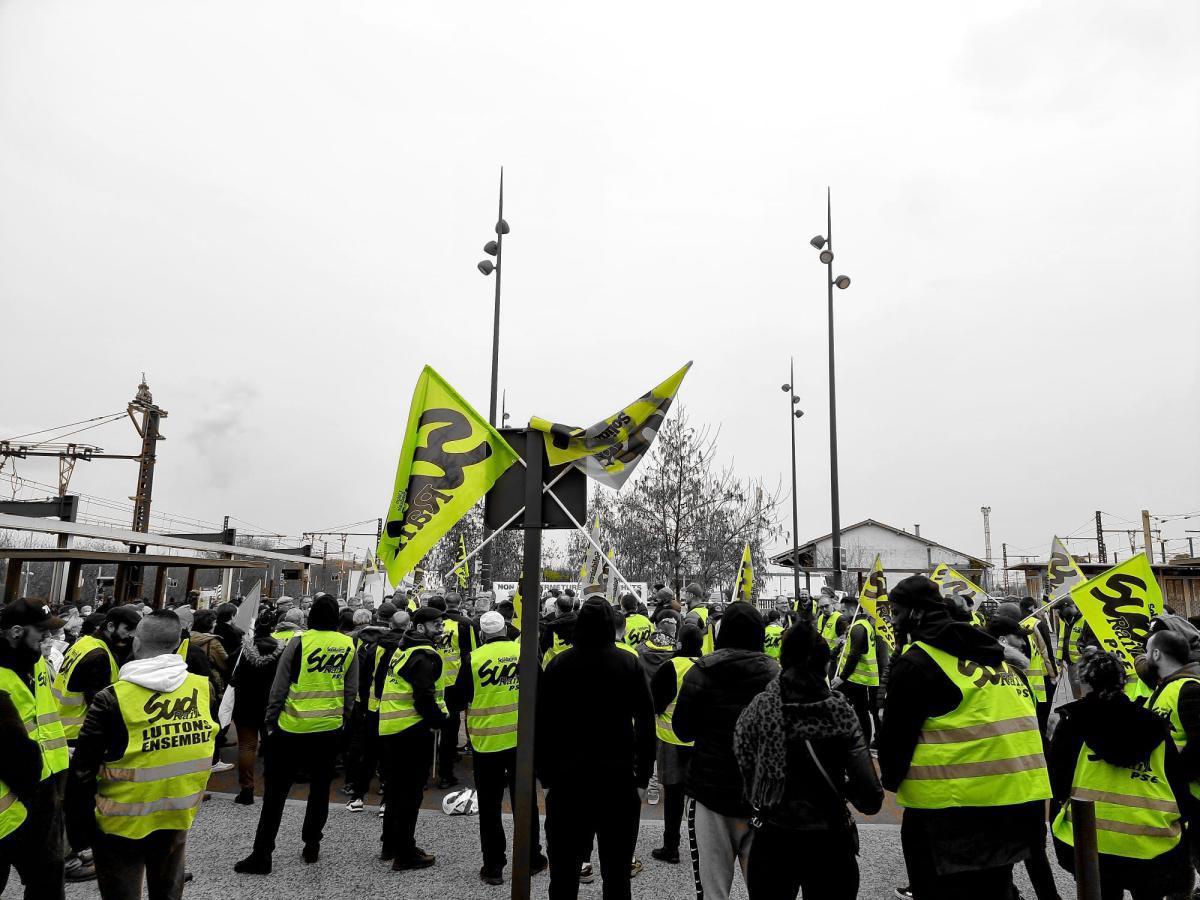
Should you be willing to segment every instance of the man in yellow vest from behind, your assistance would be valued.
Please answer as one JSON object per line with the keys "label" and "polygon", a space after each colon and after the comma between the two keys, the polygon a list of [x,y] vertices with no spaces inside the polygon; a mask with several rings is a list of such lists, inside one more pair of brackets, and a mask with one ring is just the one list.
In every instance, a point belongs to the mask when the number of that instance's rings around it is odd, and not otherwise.
{"label": "man in yellow vest from behind", "polygon": [[969,898],[973,900],[1005,900],[1012,896],[1012,867],[1029,856],[1030,847],[1045,840],[1044,803],[1051,791],[1032,693],[1024,676],[1005,663],[1003,650],[994,638],[954,616],[933,581],[918,574],[900,581],[890,593],[898,644],[908,647],[891,665],[879,750],[881,781],[905,809],[900,838],[914,898]]}
{"label": "man in yellow vest from behind", "polygon": [[[150,898],[172,900],[182,897],[187,835],[203,799],[209,775],[217,728],[208,678],[188,673],[184,662],[175,651],[179,643],[180,619],[172,610],[150,612],[138,625],[133,637],[133,659],[121,668],[118,681],[95,696],[75,745],[68,794],[68,816],[87,815],[76,810],[89,809],[95,828],[93,847],[100,895],[105,900],[127,900],[140,897],[144,878]],[[80,801],[93,795],[95,800],[84,807]]]}
{"label": "man in yellow vest from behind", "polygon": [[242,874],[269,874],[285,801],[300,769],[308,770],[309,790],[302,833],[304,862],[316,863],[329,809],[329,791],[334,772],[335,758],[341,747],[342,730],[352,713],[357,687],[357,662],[352,639],[337,630],[339,612],[337,602],[328,594],[317,595],[309,612],[308,629],[290,640],[280,656],[268,701],[264,724],[268,734],[264,797],[252,853],[233,867]]}
{"label": "man in yellow vest from behind", "polygon": [[63,898],[64,888],[63,823],[62,814],[63,784],[68,761],[67,745],[51,688],[51,680],[40,646],[46,633],[62,627],[65,623],[40,602],[24,598],[8,604],[0,613],[0,827],[0,892],[11,865],[24,881],[26,898]]}
{"label": "man in yellow vest from behind", "polygon": [[[479,622],[482,645],[465,659],[453,689],[466,712],[466,726],[474,751],[474,771],[478,802],[480,840],[483,859],[480,877],[487,884],[498,885],[503,883],[502,871],[507,863],[506,842],[501,813],[504,790],[508,788],[511,802],[515,802],[516,758],[519,686],[518,665],[520,649],[519,641],[508,639],[505,620],[497,611],[483,613]],[[539,819],[535,808],[532,821],[533,872],[541,871],[548,863],[541,852]]]}

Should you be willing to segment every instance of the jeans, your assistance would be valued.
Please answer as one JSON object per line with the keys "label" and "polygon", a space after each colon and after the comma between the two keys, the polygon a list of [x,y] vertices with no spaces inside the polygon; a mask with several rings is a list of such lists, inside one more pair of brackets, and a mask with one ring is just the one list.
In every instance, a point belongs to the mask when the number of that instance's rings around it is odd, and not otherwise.
{"label": "jeans", "polygon": [[750,900],[794,900],[801,896],[806,900],[853,900],[858,896],[859,872],[852,834],[848,832],[837,834],[826,832],[800,832],[777,828],[765,823],[754,835],[747,867],[747,885]]}
{"label": "jeans", "polygon": [[385,853],[394,853],[398,858],[412,857],[416,849],[415,830],[433,751],[433,733],[426,724],[418,724],[394,735],[380,736],[378,742],[380,757],[387,786],[386,806],[383,824],[382,848]]}
{"label": "jeans", "polygon": [[[478,803],[478,815],[483,864],[485,868],[499,872],[507,864],[506,843],[502,820],[502,806],[504,790],[508,788],[510,800],[515,806],[516,790],[516,748],[494,752],[474,752],[474,769]],[[533,807],[531,845],[532,853],[535,857],[541,852],[540,829],[535,796]]]}
{"label": "jeans", "polygon": [[64,896],[64,832],[62,804],[66,772],[48,777],[40,783],[32,799],[26,804],[27,814],[25,822],[16,830],[0,841],[0,893],[4,890],[10,867],[15,868],[25,887],[24,896],[30,900],[61,900]]}
{"label": "jeans", "polygon": [[238,770],[239,786],[243,789],[253,790],[255,783],[255,774],[254,769],[260,740],[265,741],[261,725],[245,725],[238,723],[236,727],[238,746]]}
{"label": "jeans", "polygon": [[602,879],[602,900],[631,900],[631,869],[636,840],[636,825],[642,803],[632,782],[625,786],[568,784],[553,787],[546,792],[546,838],[550,867],[549,900],[574,900],[578,897],[580,871],[593,836],[596,840]]}
{"label": "jeans", "polygon": [[183,895],[187,830],[160,830],[136,840],[108,834],[97,833],[93,848],[99,892],[102,900],[141,900],[143,877],[145,881],[149,900],[180,900]]}
{"label": "jeans", "polygon": [[754,835],[748,819],[715,813],[693,798],[689,800],[688,809],[689,840],[692,853],[693,869],[697,887],[697,896],[709,900],[729,900],[733,879],[735,862],[739,865],[745,879]]}
{"label": "jeans", "polygon": [[262,807],[254,842],[254,854],[267,857],[273,853],[285,803],[299,768],[307,769],[309,776],[309,790],[301,838],[305,844],[320,844],[329,811],[329,790],[333,778],[335,757],[339,748],[340,730],[304,734],[290,733],[280,728],[270,736],[265,771],[265,788]]}

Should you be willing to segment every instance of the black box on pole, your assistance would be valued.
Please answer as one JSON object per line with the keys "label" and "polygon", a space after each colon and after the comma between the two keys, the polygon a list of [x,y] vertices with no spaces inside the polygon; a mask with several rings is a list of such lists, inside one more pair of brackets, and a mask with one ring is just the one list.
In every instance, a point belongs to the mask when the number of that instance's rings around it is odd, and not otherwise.
{"label": "black box on pole", "polygon": [[[485,523],[488,529],[496,530],[519,510],[526,506],[526,466],[512,465],[496,482],[485,498]],[[551,489],[579,523],[584,523],[587,517],[587,498],[586,477],[581,471],[570,466],[549,467],[543,440],[540,444],[542,481],[547,484],[568,469]],[[543,529],[565,529],[575,527],[567,515],[548,494],[543,493],[539,527]],[[527,447],[529,443],[525,429],[498,429],[500,433],[523,460],[527,460]],[[509,528],[524,528],[526,517],[523,513],[511,524]]]}

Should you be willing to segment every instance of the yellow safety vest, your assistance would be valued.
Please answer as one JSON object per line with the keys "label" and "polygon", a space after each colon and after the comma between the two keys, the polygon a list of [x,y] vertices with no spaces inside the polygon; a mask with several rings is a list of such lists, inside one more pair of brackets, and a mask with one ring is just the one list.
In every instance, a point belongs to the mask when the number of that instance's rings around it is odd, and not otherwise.
{"label": "yellow safety vest", "polygon": [[870,687],[877,687],[880,683],[876,634],[873,623],[870,619],[862,618],[852,622],[846,637],[848,643],[851,639],[851,634],[854,628],[861,627],[865,629],[867,636],[867,651],[858,659],[855,669],[849,676],[847,680],[852,683]]}
{"label": "yellow safety vest", "polygon": [[[1085,742],[1076,763],[1071,798],[1095,802],[1097,846],[1101,854],[1137,859],[1153,859],[1174,848],[1181,838],[1182,825],[1176,799],[1167,780],[1165,769],[1165,741],[1157,746],[1146,763],[1130,768],[1118,766],[1095,758]],[[1052,826],[1053,835],[1068,845],[1074,846],[1070,807],[1069,803],[1063,805]]]}
{"label": "yellow safety vest", "polygon": [[561,653],[572,646],[571,644],[562,639],[557,631],[553,631],[551,646],[544,655],[541,664],[544,670],[554,658]]}
{"label": "yellow safety vest", "polygon": [[907,808],[940,809],[964,806],[1004,806],[1050,798],[1050,787],[1033,697],[1020,676],[1005,662],[996,668],[960,659],[919,640],[909,646],[924,650],[963,695],[960,703],[952,712],[925,719],[908,771],[897,792],[897,803]]}
{"label": "yellow safety vest", "polygon": [[1086,623],[1081,615],[1068,629],[1067,622],[1060,617],[1058,628],[1058,647],[1059,659],[1070,664],[1078,663],[1081,657],[1079,643]]}
{"label": "yellow safety vest", "polygon": [[435,644],[437,651],[442,658],[442,680],[444,686],[453,684],[456,680],[461,667],[461,660],[463,652],[472,652],[474,648],[474,636],[469,637],[468,641],[471,645],[464,649],[461,645],[460,623],[456,619],[446,618],[443,622],[443,631],[436,639]]}
{"label": "yellow safety vest", "polygon": [[486,753],[513,749],[517,744],[519,681],[518,668],[520,646],[517,640],[497,640],[485,644],[471,653],[470,660],[473,689],[471,702],[466,711],[466,727],[475,751]]}
{"label": "yellow safety vest", "polygon": [[343,725],[345,677],[353,661],[353,643],[350,638],[336,631],[311,630],[300,634],[300,669],[296,682],[289,685],[288,694],[279,718],[279,727],[290,733],[318,733],[336,730]]}
{"label": "yellow safety vest", "polygon": [[[1191,682],[1200,684],[1200,677],[1190,675],[1166,682],[1155,691],[1148,703],[1148,707],[1167,721],[1170,728],[1170,735],[1177,749],[1182,752],[1188,744],[1188,738],[1179,716],[1178,706],[1180,693],[1184,685]],[[1200,781],[1190,781],[1189,791],[1193,797],[1200,799]]]}
{"label": "yellow safety vest", "polygon": [[119,670],[111,650],[103,640],[93,636],[82,636],[66,652],[61,666],[55,677],[52,689],[66,738],[71,741],[77,738],[86,715],[87,707],[82,692],[73,692],[68,690],[68,684],[73,670],[80,661],[96,649],[103,650],[109,663],[110,675],[110,684],[116,682]]}
{"label": "yellow safety vest", "polygon": [[843,614],[839,611],[835,611],[827,614],[822,614],[818,623],[818,630],[831,650],[836,646],[838,639],[837,626],[841,619]]}
{"label": "yellow safety vest", "polygon": [[117,681],[112,687],[128,736],[125,751],[118,760],[104,763],[98,775],[95,821],[102,832],[136,840],[158,830],[189,830],[202,801],[210,773],[217,726],[210,713],[210,684],[206,677],[188,673],[181,687],[171,692],[157,692],[128,681]]}
{"label": "yellow safety vest", "polygon": [[18,829],[27,817],[27,811],[24,805],[1,779],[0,781],[0,839],[4,838]]}
{"label": "yellow safety vest", "polygon": [[619,648],[633,654],[636,657],[640,660],[640,657],[635,648],[626,643],[617,641],[615,645]]}
{"label": "yellow safety vest", "polygon": [[985,617],[978,611],[972,611],[971,616],[971,624],[976,627],[982,629],[986,627],[987,621]]}
{"label": "yellow safety vest", "polygon": [[286,644],[289,641],[294,637],[303,633],[292,628],[284,628],[272,633],[270,636],[274,639],[282,642]]}
{"label": "yellow safety vest", "polygon": [[186,660],[187,654],[190,644],[190,638],[183,638],[176,652],[182,659]]}
{"label": "yellow safety vest", "polygon": [[685,675],[695,664],[695,658],[681,657],[675,657],[669,660],[675,671],[676,683],[676,691],[674,697],[663,712],[656,717],[656,733],[659,739],[668,744],[689,747],[694,746],[694,742],[684,742],[678,738],[673,729],[673,715]]}
{"label": "yellow safety vest", "polygon": [[704,626],[704,632],[701,651],[703,656],[714,652],[715,648],[715,641],[712,628],[709,621],[709,614],[710,610],[704,605],[690,611],[699,617]]}
{"label": "yellow safety vest", "polygon": [[1026,673],[1036,703],[1046,703],[1048,698],[1046,683],[1047,674],[1045,661],[1041,651],[1040,644],[1035,635],[1029,633],[1027,640],[1030,651],[1030,663]]}
{"label": "yellow safety vest", "polygon": [[640,614],[634,614],[627,617],[626,622],[625,642],[632,647],[636,647],[647,640],[653,632],[653,626],[648,618]]}
{"label": "yellow safety vest", "polygon": [[69,763],[67,741],[59,716],[57,704],[52,692],[50,675],[44,657],[39,656],[33,666],[33,692],[18,674],[7,667],[0,667],[0,691],[9,696],[21,718],[29,738],[37,742],[41,751],[42,766],[39,778],[43,780],[66,769]]}
{"label": "yellow safety vest", "polygon": [[[399,734],[423,720],[415,707],[412,686],[400,673],[407,659],[415,653],[429,653],[437,656],[440,664],[441,656],[434,648],[426,646],[417,646],[404,650],[396,647],[388,664],[388,670],[379,704],[379,736]],[[435,700],[443,712],[447,712],[444,697],[444,682],[439,675],[435,685]]]}
{"label": "yellow safety vest", "polygon": [[778,660],[780,656],[782,639],[786,629],[782,626],[775,624],[765,626],[765,634],[764,651],[766,655],[774,659]]}

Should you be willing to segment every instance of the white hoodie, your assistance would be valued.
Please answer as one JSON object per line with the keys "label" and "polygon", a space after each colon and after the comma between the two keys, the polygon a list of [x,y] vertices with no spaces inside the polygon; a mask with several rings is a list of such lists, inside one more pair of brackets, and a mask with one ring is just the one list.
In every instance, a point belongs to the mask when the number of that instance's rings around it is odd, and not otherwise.
{"label": "white hoodie", "polygon": [[121,667],[119,673],[119,680],[127,681],[150,690],[161,692],[172,692],[182,686],[188,674],[185,661],[175,652],[152,657],[132,660]]}

